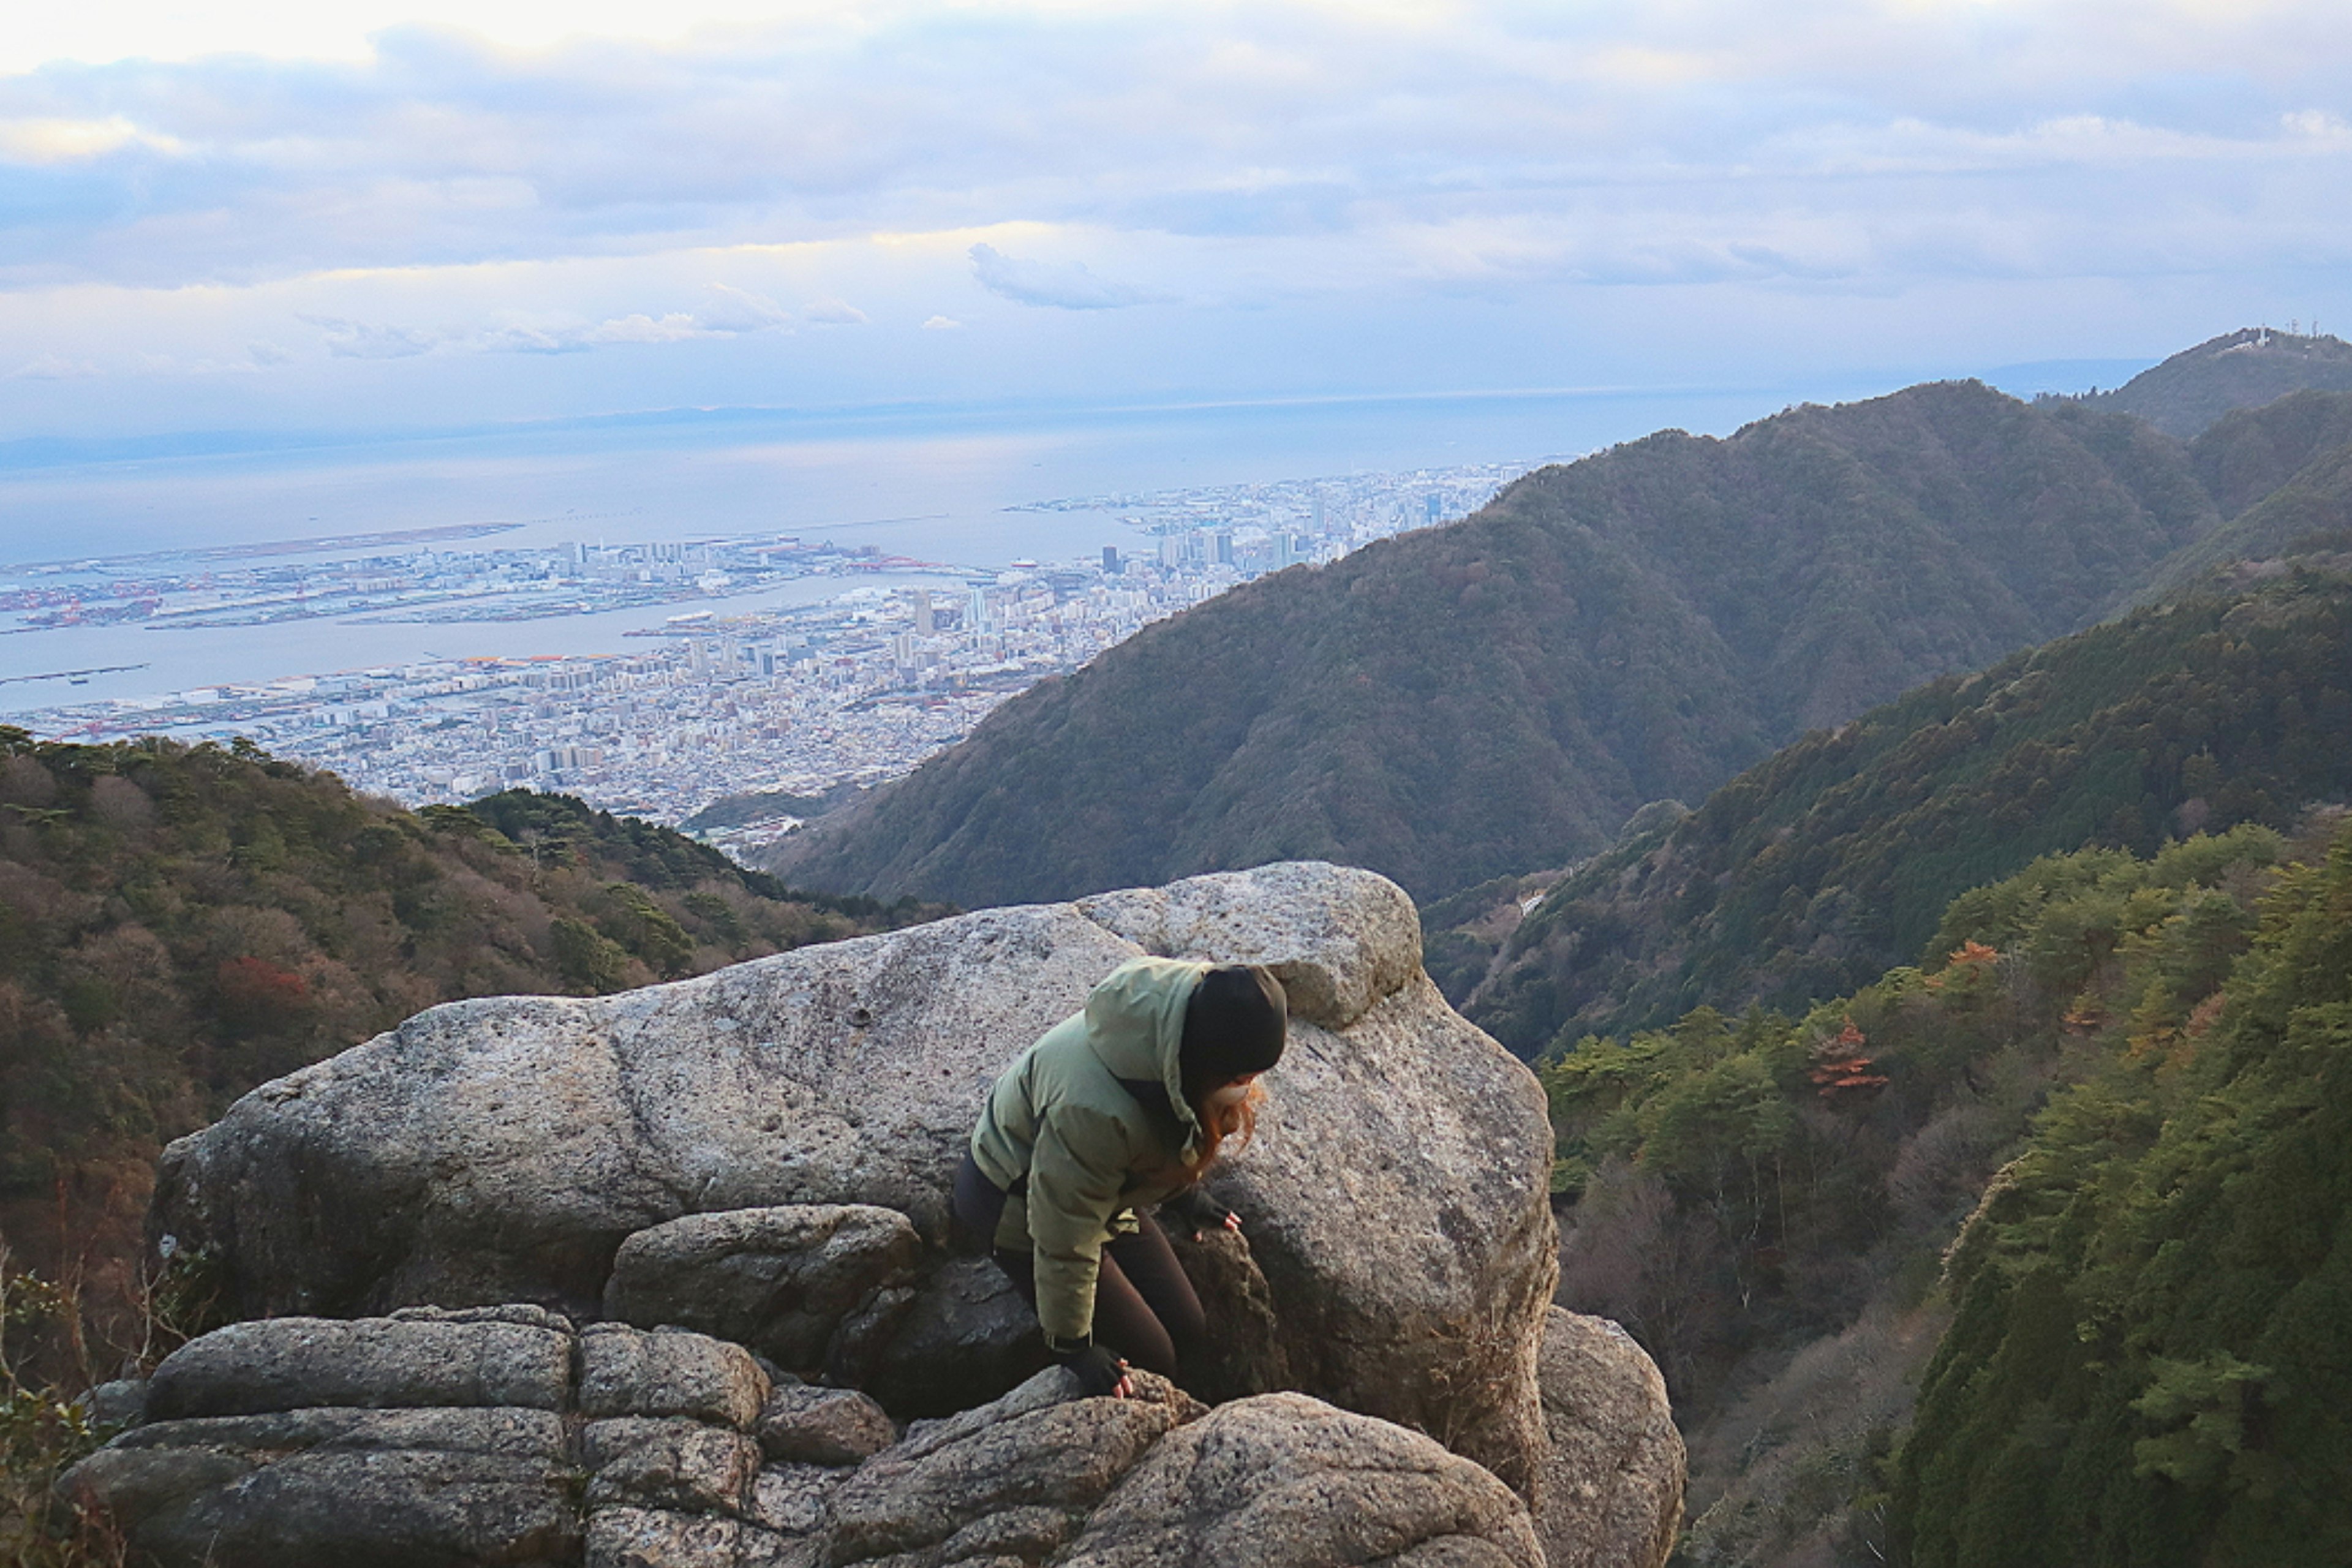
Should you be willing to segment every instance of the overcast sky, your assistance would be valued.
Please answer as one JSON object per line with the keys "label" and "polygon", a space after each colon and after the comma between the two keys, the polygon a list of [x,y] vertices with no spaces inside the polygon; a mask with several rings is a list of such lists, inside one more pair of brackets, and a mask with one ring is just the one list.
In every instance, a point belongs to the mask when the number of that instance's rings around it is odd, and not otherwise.
{"label": "overcast sky", "polygon": [[2022,361],[2154,357],[2242,323],[2352,325],[2352,6],[2340,0],[1644,0],[1623,4],[861,4],[856,0],[295,0],[205,5],[80,0],[14,9],[0,43],[0,437],[232,428],[383,428],[696,405],[836,405],[925,400],[1237,398],[1568,386],[1776,384],[1861,374],[1900,380]]}

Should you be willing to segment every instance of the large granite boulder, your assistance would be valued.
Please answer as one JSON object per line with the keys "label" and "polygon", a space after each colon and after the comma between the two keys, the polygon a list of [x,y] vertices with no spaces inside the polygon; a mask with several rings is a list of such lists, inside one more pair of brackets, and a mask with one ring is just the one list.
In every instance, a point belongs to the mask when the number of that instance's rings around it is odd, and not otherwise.
{"label": "large granite boulder", "polygon": [[1307,1568],[1374,1563],[1397,1568],[1544,1568],[1542,1551],[1524,1503],[1492,1475],[1424,1436],[1296,1394],[1276,1394],[1230,1403],[1160,1441],[1089,1518],[1066,1554],[1055,1560],[1061,1568],[1151,1568],[1163,1563],[1249,1563],[1257,1568]]}
{"label": "large granite boulder", "polygon": [[907,1217],[895,1210],[866,1205],[783,1205],[690,1215],[637,1232],[621,1245],[604,1291],[604,1310],[612,1318],[640,1325],[675,1324],[730,1337],[787,1368],[864,1382],[913,1300],[922,1242]]}
{"label": "large granite boulder", "polygon": [[[1213,1257],[1211,1312],[1248,1331],[1221,1394],[1286,1385],[1427,1433],[1533,1496],[1549,1447],[1535,1370],[1557,1264],[1547,1191],[1550,1142],[1542,1096],[1526,1068],[1450,1010],[1421,969],[1417,915],[1400,889],[1370,872],[1291,863],[1057,905],[997,910],[747,963],[687,982],[600,999],[510,998],[453,1004],[245,1097],[216,1124],[166,1151],[154,1212],[157,1237],[215,1259],[242,1314],[352,1316],[411,1305],[530,1301],[587,1318],[613,1309],[646,1327],[695,1314],[636,1261],[654,1254],[730,1284],[740,1306],[692,1324],[865,1381],[902,1415],[916,1413],[927,1373],[901,1347],[971,1342],[974,1353],[940,1377],[1017,1371],[1023,1351],[982,1338],[1027,1332],[948,1263],[950,1175],[992,1076],[1118,963],[1139,952],[1270,963],[1290,988],[1296,1026],[1256,1141],[1221,1168],[1212,1189],[1246,1221],[1245,1256]],[[840,1267],[801,1267],[775,1248],[816,1210],[894,1210],[920,1245],[913,1260],[865,1219],[825,1233],[857,1237]]]}
{"label": "large granite boulder", "polygon": [[[191,1415],[135,1426],[68,1472],[62,1486],[78,1503],[110,1511],[137,1553],[164,1568],[1122,1568],[1165,1563],[1253,1563],[1276,1568],[1375,1563],[1428,1568],[1538,1568],[1543,1560],[1528,1507],[1495,1476],[1423,1435],[1297,1394],[1250,1396],[1211,1410],[1163,1380],[1138,1373],[1135,1398],[1080,1398],[1068,1373],[1046,1370],[992,1403],[896,1436],[855,1393],[788,1384],[773,1391],[747,1351],[696,1333],[526,1324],[562,1340],[569,1370],[551,1408],[429,1402],[496,1399],[523,1384],[451,1377],[412,1351],[426,1342],[406,1323],[374,1319],[343,1325],[367,1352],[340,1369],[324,1356],[314,1320],[253,1322],[195,1342],[165,1362],[154,1382],[186,1389],[237,1386],[240,1366],[253,1373],[240,1414]],[[429,1338],[449,1362],[480,1367],[511,1363],[514,1321],[490,1314],[435,1321]],[[842,1445],[818,1458],[806,1458],[812,1419]],[[776,1457],[779,1436],[799,1458]]]}
{"label": "large granite boulder", "polygon": [[1141,1373],[1134,1399],[1072,1399],[1069,1375],[1055,1368],[1041,1373],[991,1405],[910,1431],[903,1443],[867,1460],[830,1500],[827,1541],[829,1568],[880,1561],[891,1565],[1014,1557],[1034,1562],[1055,1553],[1076,1531],[1112,1487],[1171,1430],[1202,1415],[1204,1407],[1159,1377]]}
{"label": "large granite boulder", "polygon": [[584,1560],[627,1563],[623,1537],[726,1537],[727,1553],[677,1558],[677,1568],[734,1568],[816,1561],[822,1510],[786,1506],[806,1467],[767,1465],[753,1429],[771,1393],[768,1376],[743,1348],[697,1334],[595,1325],[583,1334],[544,1310],[528,1305],[345,1321],[286,1317],[236,1324],[184,1345],[155,1371],[145,1405],[152,1416],[72,1468],[60,1486],[77,1503],[110,1512],[138,1552],[167,1568],[570,1568]]}
{"label": "large granite boulder", "polygon": [[1538,1493],[1536,1521],[1550,1568],[1664,1568],[1682,1521],[1686,1465],[1685,1445],[1674,1424],[1664,1379],[1649,1355],[1615,1322],[1553,1307],[1549,1313],[1538,1374],[1549,1443]]}

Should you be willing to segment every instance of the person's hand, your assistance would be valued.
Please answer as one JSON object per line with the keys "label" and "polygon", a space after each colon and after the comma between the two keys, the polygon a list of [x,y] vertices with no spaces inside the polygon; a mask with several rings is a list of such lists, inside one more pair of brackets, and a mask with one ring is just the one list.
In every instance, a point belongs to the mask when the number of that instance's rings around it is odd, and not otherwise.
{"label": "person's hand", "polygon": [[1128,1363],[1107,1348],[1089,1341],[1072,1347],[1057,1343],[1053,1347],[1059,1360],[1074,1373],[1084,1397],[1132,1397],[1135,1389],[1128,1372]]}
{"label": "person's hand", "polygon": [[[1222,1223],[1223,1228],[1237,1235],[1241,1233],[1243,1228],[1242,1221],[1237,1213],[1228,1210],[1224,1214]],[[1207,1233],[1206,1229],[1196,1229],[1193,1233],[1192,1238],[1195,1243],[1206,1240]]]}

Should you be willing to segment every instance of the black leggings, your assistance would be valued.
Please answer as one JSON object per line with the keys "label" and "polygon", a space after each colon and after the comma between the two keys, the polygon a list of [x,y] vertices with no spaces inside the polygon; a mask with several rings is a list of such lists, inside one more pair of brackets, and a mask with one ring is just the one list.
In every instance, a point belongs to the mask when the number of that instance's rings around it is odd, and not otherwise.
{"label": "black leggings", "polygon": [[[1114,1237],[1105,1247],[1098,1269],[1093,1330],[1095,1339],[1135,1365],[1172,1379],[1182,1363],[1194,1361],[1206,1337],[1205,1315],[1197,1294],[1175,1256],[1165,1234],[1150,1213],[1138,1213],[1139,1232]],[[967,1152],[956,1179],[953,1217],[965,1233],[991,1249],[995,1261],[1033,1310],[1035,1306],[1034,1252],[994,1247],[993,1239],[1007,1195],[986,1179]]]}

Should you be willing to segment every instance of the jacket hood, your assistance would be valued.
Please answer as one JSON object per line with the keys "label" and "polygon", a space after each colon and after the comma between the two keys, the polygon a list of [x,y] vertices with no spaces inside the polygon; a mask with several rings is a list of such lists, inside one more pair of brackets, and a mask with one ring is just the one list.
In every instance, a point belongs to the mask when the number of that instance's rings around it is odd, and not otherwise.
{"label": "jacket hood", "polygon": [[1184,1097],[1181,1055],[1187,1005],[1211,965],[1202,963],[1141,956],[1122,964],[1101,981],[1089,994],[1084,1011],[1090,1047],[1116,1078],[1161,1082],[1185,1136],[1185,1155],[1189,1156],[1202,1136],[1196,1114]]}

